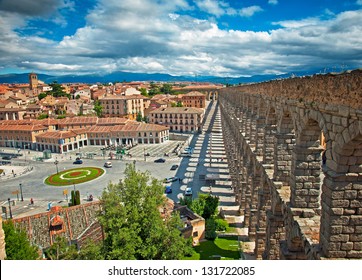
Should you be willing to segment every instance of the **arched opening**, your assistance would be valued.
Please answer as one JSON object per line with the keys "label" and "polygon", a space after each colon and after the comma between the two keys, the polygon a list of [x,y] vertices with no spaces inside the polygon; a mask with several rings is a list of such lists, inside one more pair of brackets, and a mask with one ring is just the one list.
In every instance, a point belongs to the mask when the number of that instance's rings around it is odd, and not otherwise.
{"label": "arched opening", "polygon": [[290,177],[292,157],[292,153],[295,143],[294,125],[292,117],[289,111],[285,111],[283,110],[279,119],[275,136],[274,149],[274,171],[273,178],[274,180],[282,182],[284,186],[290,186]]}

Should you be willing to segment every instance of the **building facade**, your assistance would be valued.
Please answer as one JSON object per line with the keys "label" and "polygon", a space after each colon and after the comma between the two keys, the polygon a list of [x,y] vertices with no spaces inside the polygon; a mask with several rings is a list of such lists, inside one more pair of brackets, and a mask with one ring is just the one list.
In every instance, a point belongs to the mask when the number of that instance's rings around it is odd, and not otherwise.
{"label": "building facade", "polygon": [[144,97],[141,95],[130,95],[126,96],[122,95],[111,95],[98,99],[103,109],[102,113],[104,117],[124,117],[132,120],[136,119],[138,114],[144,115],[144,106],[143,101]]}
{"label": "building facade", "polygon": [[169,140],[169,129],[165,126],[154,124],[149,124],[133,121],[123,118],[110,118],[84,117],[77,117],[58,120],[51,119],[37,120],[5,121],[0,125],[0,146],[36,150],[38,151],[49,150],[54,153],[65,153],[76,150],[89,145],[109,146],[112,145],[122,145],[133,146],[137,144],[154,144],[163,143]]}
{"label": "building facade", "polygon": [[183,94],[181,98],[182,103],[184,107],[189,107],[200,108],[204,109],[206,106],[206,95],[200,92],[196,91],[193,91],[186,94]]}
{"label": "building facade", "polygon": [[170,107],[166,108],[159,108],[151,111],[149,115],[149,119],[150,123],[163,125],[169,127],[170,131],[187,132],[200,132],[202,126],[204,115],[204,110],[199,108],[174,107]]}

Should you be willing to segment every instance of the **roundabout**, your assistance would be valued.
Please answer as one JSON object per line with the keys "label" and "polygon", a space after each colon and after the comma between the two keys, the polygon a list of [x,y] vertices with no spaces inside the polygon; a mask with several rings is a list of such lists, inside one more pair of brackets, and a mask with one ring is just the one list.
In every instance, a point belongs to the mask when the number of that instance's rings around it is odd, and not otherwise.
{"label": "roundabout", "polygon": [[49,185],[58,186],[65,186],[87,182],[95,179],[103,175],[105,171],[101,168],[95,167],[83,167],[81,168],[76,168],[70,169],[51,175],[45,179],[45,183]]}

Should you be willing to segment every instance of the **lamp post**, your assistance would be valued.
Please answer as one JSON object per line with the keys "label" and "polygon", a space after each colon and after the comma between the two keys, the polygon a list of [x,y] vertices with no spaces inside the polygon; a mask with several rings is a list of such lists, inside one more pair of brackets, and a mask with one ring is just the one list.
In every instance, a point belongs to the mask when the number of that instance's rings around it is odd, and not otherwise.
{"label": "lamp post", "polygon": [[8,198],[9,208],[10,219],[12,219],[12,213],[11,209],[10,198]]}
{"label": "lamp post", "polygon": [[144,150],[144,161],[146,161],[146,156],[145,147]]}
{"label": "lamp post", "polygon": [[58,162],[57,157],[54,163],[56,167],[56,169],[57,175],[59,173],[58,170],[58,166],[59,160]]}
{"label": "lamp post", "polygon": [[20,190],[21,196],[21,201],[24,201],[23,196],[22,187],[22,183],[19,183]]}

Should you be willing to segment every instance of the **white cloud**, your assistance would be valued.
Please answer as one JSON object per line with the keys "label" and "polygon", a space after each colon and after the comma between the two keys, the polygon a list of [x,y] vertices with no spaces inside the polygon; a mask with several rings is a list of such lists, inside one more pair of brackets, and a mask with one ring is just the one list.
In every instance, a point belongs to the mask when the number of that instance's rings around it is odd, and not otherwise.
{"label": "white cloud", "polygon": [[273,5],[277,5],[278,4],[278,0],[269,0],[268,3],[269,4]]}
{"label": "white cloud", "polygon": [[362,0],[357,0],[356,4],[358,5],[362,5]]}
{"label": "white cloud", "polygon": [[249,6],[251,7],[242,8],[239,13],[241,15],[239,16],[246,17],[252,17],[255,13],[263,11],[263,9],[259,6]]}
{"label": "white cloud", "polygon": [[214,0],[196,0],[195,3],[200,10],[208,13],[213,15],[217,17],[219,17],[226,14],[229,15],[236,15],[236,10],[230,6],[227,2]]}
{"label": "white cloud", "polygon": [[[323,68],[329,65],[343,63],[350,65],[362,66],[362,11],[351,11],[329,16],[327,21],[320,18],[309,18],[275,22],[273,30],[261,32],[221,29],[216,22],[196,17],[185,15],[185,11],[194,9],[185,0],[170,1],[162,0],[156,2],[149,0],[100,0],[99,5],[89,12],[86,18],[86,25],[69,36],[65,36],[60,43],[39,36],[25,36],[15,31],[26,26],[26,21],[22,15],[0,11],[0,66],[7,68],[17,68],[52,73],[69,73],[76,74],[94,72],[126,71],[137,72],[158,72],[176,75],[194,75],[245,76],[257,74],[292,72],[312,67]],[[262,11],[260,7],[254,6],[244,11],[244,15],[249,16]],[[230,6],[219,0],[218,7],[225,13]]]}

